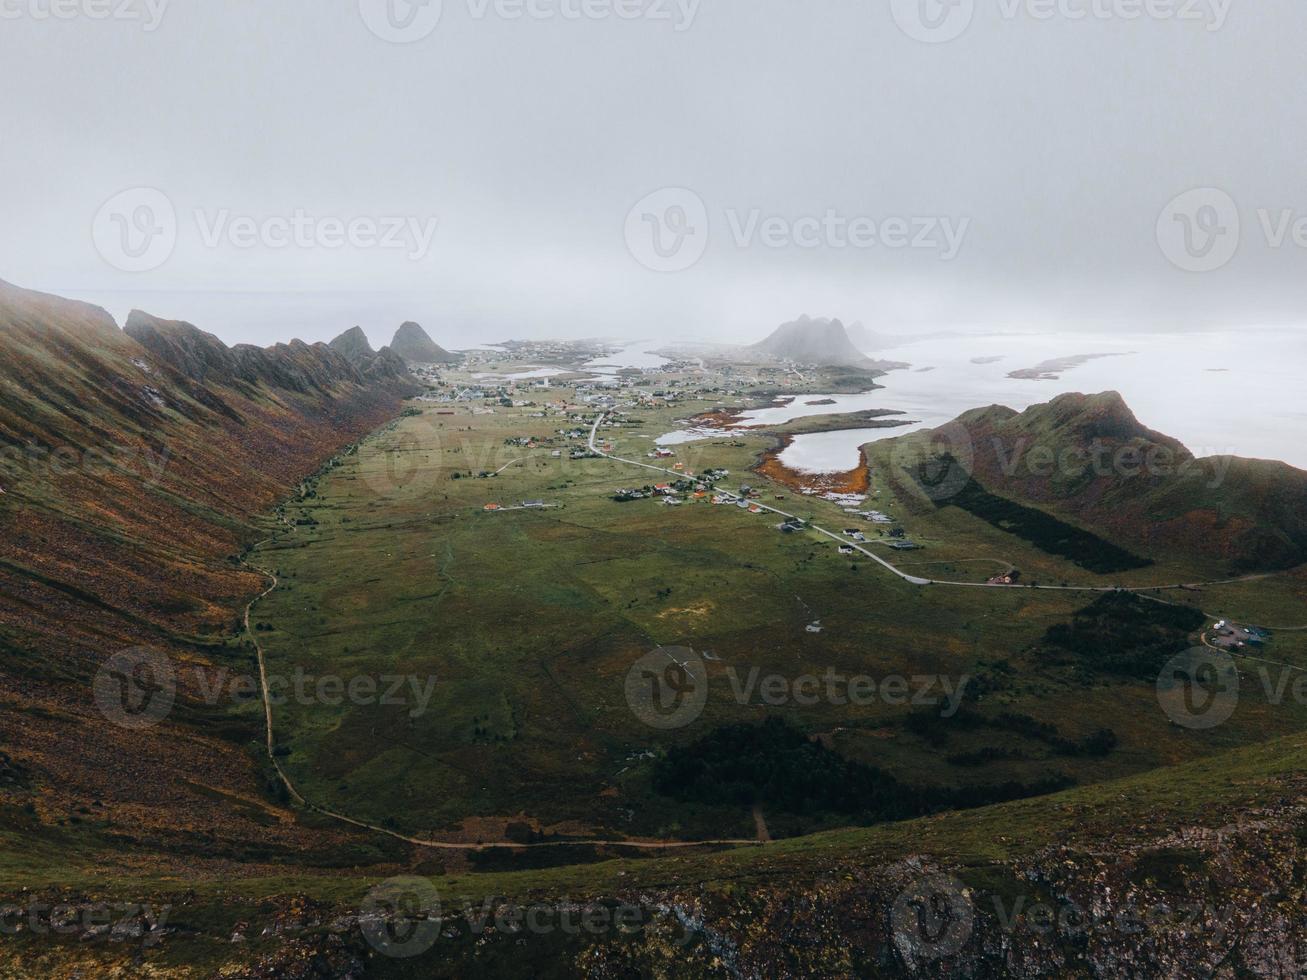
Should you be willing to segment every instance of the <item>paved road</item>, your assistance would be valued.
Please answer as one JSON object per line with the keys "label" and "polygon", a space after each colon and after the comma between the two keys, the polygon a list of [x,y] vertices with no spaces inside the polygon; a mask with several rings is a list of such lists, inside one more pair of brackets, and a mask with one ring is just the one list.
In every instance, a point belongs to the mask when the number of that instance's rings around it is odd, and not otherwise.
{"label": "paved road", "polygon": [[[940,586],[957,588],[1026,589],[1046,591],[1062,591],[1100,593],[1126,592],[1141,593],[1165,590],[1189,589],[1251,581],[1269,578],[1271,574],[1260,574],[1215,581],[1136,587],[1076,585],[1037,585],[1020,583],[1009,585],[984,582],[963,582],[925,578],[909,574],[843,535],[809,523],[808,529],[853,548],[904,581],[916,586]],[[609,413],[604,412],[596,418],[589,436],[589,449],[610,460],[655,471],[679,479],[685,478],[685,474],[654,465],[604,452],[597,444],[598,428]],[[758,501],[747,501],[751,505],[790,520],[799,519],[794,515]],[[735,503],[745,498],[725,490],[716,490],[718,494]]]}

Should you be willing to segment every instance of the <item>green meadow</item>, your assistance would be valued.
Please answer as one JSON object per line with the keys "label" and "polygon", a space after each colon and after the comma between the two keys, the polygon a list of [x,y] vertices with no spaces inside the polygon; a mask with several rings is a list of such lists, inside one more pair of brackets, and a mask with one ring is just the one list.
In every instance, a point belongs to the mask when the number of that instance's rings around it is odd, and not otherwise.
{"label": "green meadow", "polygon": [[[605,458],[570,459],[586,442],[557,432],[590,426],[531,408],[499,408],[491,415],[443,405],[422,405],[329,464],[283,511],[285,522],[250,560],[277,572],[281,585],[255,607],[253,622],[274,676],[337,679],[341,689],[379,679],[374,698],[293,697],[274,708],[278,755],[308,800],[413,835],[466,840],[586,838],[699,839],[756,835],[751,808],[680,801],[652,785],[657,760],[726,726],[778,716],[830,749],[914,786],[954,787],[1033,782],[1055,773],[1088,785],[1301,729],[1307,709],[1290,698],[1272,705],[1255,675],[1244,676],[1238,712],[1215,731],[1195,732],[1170,723],[1149,680],[1111,675],[1048,653],[1043,635],[1095,599],[1087,593],[913,586],[814,533],[780,534],[777,516],[699,500],[674,507],[652,499],[616,503],[614,491],[670,479]],[[924,550],[900,553],[871,544],[914,575],[978,582],[1010,565],[1040,583],[1141,586],[1202,580],[1204,569],[1165,562],[1117,575],[1096,576],[968,513],[915,499],[890,457],[874,449],[871,506],[893,513]],[[706,658],[709,696],[700,716],[681,729],[651,729],[627,705],[626,676],[638,659],[662,646],[689,647]],[[776,443],[767,433],[733,433],[683,446],[661,465],[732,470],[723,487],[752,483],[774,504],[836,531],[861,523],[827,501],[803,496],[748,472],[760,452]],[[969,712],[984,719],[1023,714],[1072,742],[1110,728],[1117,745],[1103,756],[1069,754],[1011,724],[923,725],[911,718],[944,689],[928,676],[966,687]],[[1293,618],[1303,579],[1290,576],[1196,592],[1157,593],[1225,615]],[[707,402],[628,411],[623,425],[600,429],[616,453],[645,462],[655,438],[685,416],[717,405]],[[830,676],[906,679],[865,704],[793,697],[797,678]],[[1294,634],[1277,635],[1265,656],[1307,664],[1307,650]],[[775,833],[822,829],[836,817],[804,822],[766,813]],[[784,695],[768,700],[759,685],[772,674],[785,679]]]}

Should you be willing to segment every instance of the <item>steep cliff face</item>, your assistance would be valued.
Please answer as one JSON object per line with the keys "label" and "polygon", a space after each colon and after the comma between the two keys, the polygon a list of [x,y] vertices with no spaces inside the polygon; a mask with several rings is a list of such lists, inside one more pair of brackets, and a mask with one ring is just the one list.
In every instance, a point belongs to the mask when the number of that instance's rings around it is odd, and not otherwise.
{"label": "steep cliff face", "polygon": [[0,533],[0,721],[0,744],[18,747],[14,759],[29,775],[33,805],[61,813],[98,799],[106,823],[125,834],[185,835],[187,825],[215,840],[247,841],[282,830],[260,830],[257,816],[191,785],[199,772],[209,784],[248,799],[261,798],[257,769],[235,742],[225,740],[218,710],[197,700],[156,731],[133,732],[111,725],[89,696],[91,679],[112,653],[145,644],[164,649],[179,662],[207,663],[237,629],[237,609],[267,583],[231,558],[258,535],[252,521],[341,448],[395,415],[413,387],[405,372],[367,377],[323,343],[231,348],[192,325],[133,313],[125,332],[97,308],[0,284]]}

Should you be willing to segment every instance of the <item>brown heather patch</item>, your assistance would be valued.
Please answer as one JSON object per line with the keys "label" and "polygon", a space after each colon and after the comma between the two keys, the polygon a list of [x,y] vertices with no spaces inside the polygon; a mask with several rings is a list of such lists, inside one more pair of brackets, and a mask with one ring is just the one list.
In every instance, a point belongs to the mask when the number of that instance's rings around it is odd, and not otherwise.
{"label": "brown heather patch", "polygon": [[786,466],[778,458],[791,443],[794,436],[780,436],[781,445],[764,453],[753,471],[798,492],[808,489],[823,492],[866,494],[870,487],[870,474],[865,451],[861,450],[862,466],[843,473],[819,474],[801,473]]}

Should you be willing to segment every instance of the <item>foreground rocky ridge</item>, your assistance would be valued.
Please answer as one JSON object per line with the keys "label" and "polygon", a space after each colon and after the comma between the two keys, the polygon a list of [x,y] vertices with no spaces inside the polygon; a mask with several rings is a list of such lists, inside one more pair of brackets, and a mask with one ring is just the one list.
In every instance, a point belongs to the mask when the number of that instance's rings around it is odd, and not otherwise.
{"label": "foreground rocky ridge", "polygon": [[[926,850],[888,857],[881,849],[808,847],[802,863],[769,867],[765,852],[757,852],[756,866],[712,864],[711,857],[658,862],[657,884],[575,892],[538,887],[511,899],[482,894],[444,894],[438,927],[392,919],[389,906],[362,898],[334,901],[294,893],[252,905],[232,898],[201,914],[194,893],[159,897],[150,908],[162,920],[71,929],[56,941],[19,928],[9,955],[0,947],[0,965],[16,976],[133,975],[127,967],[148,964],[149,976],[294,978],[519,976],[788,978],[923,977],[1298,977],[1307,962],[1304,829],[1307,808],[1298,802],[1305,780],[1296,772],[1263,787],[1273,798],[1259,805],[1232,802],[1212,809],[1205,820],[1160,826],[1123,819],[1115,828],[1098,823],[1067,834],[1064,841],[1006,857],[946,858]],[[201,961],[169,966],[167,950],[206,950]],[[1074,811],[1075,802],[1055,796],[1048,805]],[[85,898],[61,895],[71,908],[89,908]]]}

